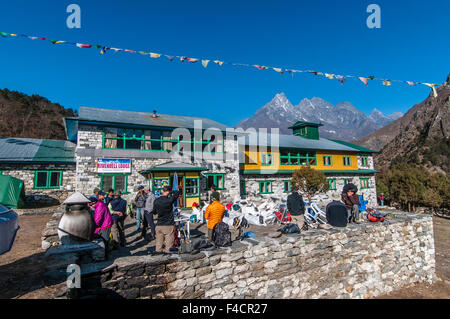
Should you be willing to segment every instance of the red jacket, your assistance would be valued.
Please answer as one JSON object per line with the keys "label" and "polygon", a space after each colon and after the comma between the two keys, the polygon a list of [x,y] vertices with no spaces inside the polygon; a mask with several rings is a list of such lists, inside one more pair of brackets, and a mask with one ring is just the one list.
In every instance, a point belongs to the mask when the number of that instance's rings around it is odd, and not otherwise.
{"label": "red jacket", "polygon": [[113,221],[109,210],[105,203],[101,201],[98,201],[95,206],[94,219],[95,223],[97,227],[94,233],[97,234],[100,230],[101,229],[105,229],[111,227],[113,223]]}

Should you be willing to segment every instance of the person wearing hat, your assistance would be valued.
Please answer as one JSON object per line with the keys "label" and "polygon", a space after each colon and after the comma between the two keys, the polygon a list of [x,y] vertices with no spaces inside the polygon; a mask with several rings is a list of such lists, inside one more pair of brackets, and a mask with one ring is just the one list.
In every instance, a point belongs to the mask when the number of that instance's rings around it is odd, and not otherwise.
{"label": "person wearing hat", "polygon": [[342,202],[344,203],[347,209],[349,221],[350,223],[353,222],[358,223],[358,224],[362,222],[359,215],[359,198],[357,194],[356,193],[358,189],[357,189],[356,185],[352,184],[353,183],[349,183],[345,185],[344,185],[341,197]]}
{"label": "person wearing hat", "polygon": [[107,206],[104,202],[104,200],[106,193],[99,189],[98,194],[98,199],[96,205],[95,204],[94,220],[96,227],[94,234],[95,234],[102,238],[105,244],[105,251],[109,251],[109,240],[111,229],[113,222],[110,212]]}
{"label": "person wearing hat", "polygon": [[211,197],[212,202],[206,209],[205,214],[205,218],[208,222],[208,239],[212,241],[212,233],[215,225],[223,220],[224,215],[225,211],[225,206],[221,203],[220,202],[220,194],[217,192],[212,192]]}
{"label": "person wearing hat", "polygon": [[88,205],[88,209],[90,213],[94,214],[95,210],[95,205],[98,199],[98,193],[100,190],[100,189],[96,187],[93,191],[93,196],[92,194],[89,198],[90,202]]}
{"label": "person wearing hat", "polygon": [[112,213],[113,222],[112,228],[111,228],[114,246],[116,247],[119,245],[123,247],[126,245],[124,230],[124,221],[126,217],[127,201],[120,196],[122,195],[120,190],[117,190],[114,194],[114,199],[111,200],[110,205]]}
{"label": "person wearing hat", "polygon": [[136,208],[136,223],[137,231],[141,230],[140,229],[141,221],[144,217],[144,210],[146,199],[146,195],[144,191],[144,186],[140,185],[138,188],[138,192],[135,198]]}

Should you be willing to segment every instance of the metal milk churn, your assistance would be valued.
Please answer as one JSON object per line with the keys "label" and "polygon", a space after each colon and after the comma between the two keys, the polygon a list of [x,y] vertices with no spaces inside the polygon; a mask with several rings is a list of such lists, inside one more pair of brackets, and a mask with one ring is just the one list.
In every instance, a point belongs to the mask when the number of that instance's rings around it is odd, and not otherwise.
{"label": "metal milk churn", "polygon": [[76,192],[70,196],[62,203],[66,205],[65,211],[59,223],[58,230],[58,235],[62,244],[75,244],[92,240],[93,235],[95,228],[95,223],[92,215],[88,210],[87,205],[90,201],[83,195],[80,192]]}

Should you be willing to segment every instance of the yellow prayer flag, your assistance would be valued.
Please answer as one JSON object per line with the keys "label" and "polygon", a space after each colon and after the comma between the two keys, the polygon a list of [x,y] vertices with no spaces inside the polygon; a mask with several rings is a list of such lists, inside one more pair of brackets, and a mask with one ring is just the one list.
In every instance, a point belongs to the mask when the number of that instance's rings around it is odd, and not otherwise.
{"label": "yellow prayer flag", "polygon": [[437,95],[437,92],[435,88],[435,84],[425,83],[421,83],[423,84],[431,88],[432,88],[433,94],[433,95],[436,99]]}
{"label": "yellow prayer flag", "polygon": [[325,76],[329,79],[333,79],[334,78],[334,74],[331,74],[325,73]]}
{"label": "yellow prayer flag", "polygon": [[388,86],[392,85],[391,84],[391,82],[387,80],[382,80],[383,84],[383,85]]}
{"label": "yellow prayer flag", "polygon": [[203,59],[202,62],[203,67],[205,67],[206,68],[210,60]]}
{"label": "yellow prayer flag", "polygon": [[56,41],[55,43],[58,44],[67,42],[65,41]]}
{"label": "yellow prayer flag", "polygon": [[221,65],[225,62],[222,61],[216,60],[213,62],[221,66],[223,66]]}
{"label": "yellow prayer flag", "polygon": [[153,58],[158,58],[162,55],[160,54],[154,53],[150,53],[150,57]]}

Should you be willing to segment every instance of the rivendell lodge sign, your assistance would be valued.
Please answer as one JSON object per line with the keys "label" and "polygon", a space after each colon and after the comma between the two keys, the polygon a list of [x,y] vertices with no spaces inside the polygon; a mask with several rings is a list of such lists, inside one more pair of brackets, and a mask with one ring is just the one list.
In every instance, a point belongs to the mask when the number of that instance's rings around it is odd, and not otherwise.
{"label": "rivendell lodge sign", "polygon": [[116,159],[102,158],[98,158],[97,163],[97,172],[100,173],[131,173],[131,159]]}

